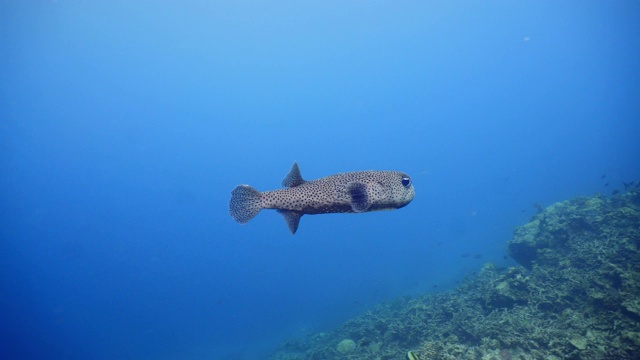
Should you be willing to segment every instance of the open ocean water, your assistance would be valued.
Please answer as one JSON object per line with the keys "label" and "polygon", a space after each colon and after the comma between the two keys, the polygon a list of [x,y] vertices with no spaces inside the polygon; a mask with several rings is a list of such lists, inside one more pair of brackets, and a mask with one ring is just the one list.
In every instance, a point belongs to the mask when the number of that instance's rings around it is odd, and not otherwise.
{"label": "open ocean water", "polygon": [[[580,195],[609,194],[640,177],[640,5],[634,1],[497,1],[493,2],[409,1],[163,1],[2,1],[0,10],[0,359],[264,359],[285,340],[329,330],[387,300],[452,288],[487,262],[514,266],[505,249],[515,227],[527,223],[537,208]],[[304,216],[294,237],[276,211],[264,211],[248,224],[240,226],[228,215],[230,192],[237,184],[249,184],[260,190],[277,189],[296,160],[306,180],[356,170],[401,170],[411,175],[417,195],[411,204],[397,211]]]}

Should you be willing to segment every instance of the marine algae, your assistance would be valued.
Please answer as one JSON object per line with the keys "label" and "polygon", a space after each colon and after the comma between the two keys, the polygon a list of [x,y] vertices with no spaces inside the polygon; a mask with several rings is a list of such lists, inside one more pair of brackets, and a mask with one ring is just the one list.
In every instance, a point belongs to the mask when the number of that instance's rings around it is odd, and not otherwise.
{"label": "marine algae", "polygon": [[[640,353],[640,209],[640,190],[636,188],[628,192],[608,198],[601,195],[577,198],[552,205],[535,215],[530,222],[514,230],[514,237],[508,244],[509,253],[521,265],[503,270],[492,264],[486,264],[476,277],[467,280],[455,290],[437,294],[425,294],[414,298],[406,297],[382,304],[375,309],[350,320],[338,328],[321,336],[314,335],[307,338],[290,340],[271,356],[272,360],[320,359],[405,360],[409,350],[423,360],[464,359],[502,360],[521,359],[632,359]],[[335,345],[343,339],[354,339],[354,348],[347,353],[339,352]]]}

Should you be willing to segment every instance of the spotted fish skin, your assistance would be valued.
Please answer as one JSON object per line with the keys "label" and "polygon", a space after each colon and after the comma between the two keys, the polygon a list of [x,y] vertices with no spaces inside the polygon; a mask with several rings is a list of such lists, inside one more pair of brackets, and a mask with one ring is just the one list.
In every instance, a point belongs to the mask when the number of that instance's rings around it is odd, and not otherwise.
{"label": "spotted fish skin", "polygon": [[275,209],[282,214],[292,234],[296,233],[302,214],[349,213],[355,213],[397,209],[404,207],[412,201],[415,196],[415,191],[410,178],[406,173],[395,171],[365,171],[341,173],[310,181],[306,181],[302,178],[298,165],[294,162],[292,169],[282,183],[287,188],[276,190],[261,192],[248,185],[239,185],[232,192],[229,211],[232,217],[239,223],[247,223],[263,209]]}

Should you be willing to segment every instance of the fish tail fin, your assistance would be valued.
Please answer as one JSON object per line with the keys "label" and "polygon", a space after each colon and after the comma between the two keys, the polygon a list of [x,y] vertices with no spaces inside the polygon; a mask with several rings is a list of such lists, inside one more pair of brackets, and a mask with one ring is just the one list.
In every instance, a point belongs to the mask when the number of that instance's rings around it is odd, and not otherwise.
{"label": "fish tail fin", "polygon": [[248,222],[258,214],[262,209],[262,193],[256,189],[248,185],[239,185],[233,190],[229,206],[229,213],[237,222],[243,224]]}

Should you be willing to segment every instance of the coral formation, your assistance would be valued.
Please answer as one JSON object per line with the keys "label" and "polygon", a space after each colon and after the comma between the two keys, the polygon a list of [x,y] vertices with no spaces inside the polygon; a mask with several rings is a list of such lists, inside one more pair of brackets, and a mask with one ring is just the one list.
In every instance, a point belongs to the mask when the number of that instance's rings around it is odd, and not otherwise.
{"label": "coral formation", "polygon": [[337,348],[338,352],[345,354],[353,350],[356,346],[355,342],[353,340],[349,339],[345,339],[338,343]]}
{"label": "coral formation", "polygon": [[[581,197],[552,205],[534,216],[529,223],[514,230],[514,237],[508,244],[509,253],[521,266],[502,269],[487,263],[476,277],[467,280],[454,290],[438,294],[426,294],[413,298],[406,297],[379,306],[374,310],[350,320],[334,331],[289,341],[270,357],[275,360],[320,359],[405,359],[409,350],[423,360],[462,359],[505,360],[530,359],[634,359],[640,351],[640,189],[636,188],[626,193],[607,198],[603,196]],[[355,339],[348,353],[335,346],[342,339]]]}

